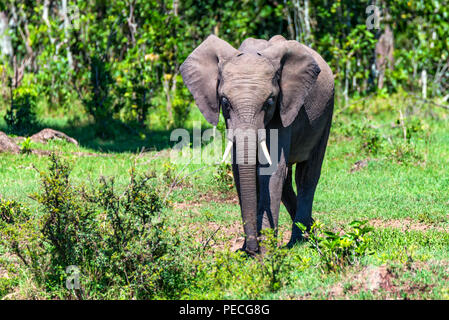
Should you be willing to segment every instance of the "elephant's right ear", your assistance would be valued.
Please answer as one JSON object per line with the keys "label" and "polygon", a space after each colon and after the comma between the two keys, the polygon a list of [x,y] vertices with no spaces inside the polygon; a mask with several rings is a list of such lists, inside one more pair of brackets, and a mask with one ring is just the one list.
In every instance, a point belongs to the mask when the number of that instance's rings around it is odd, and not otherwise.
{"label": "elephant's right ear", "polygon": [[211,35],[204,41],[189,55],[180,68],[184,83],[192,94],[200,110],[208,122],[216,126],[219,119],[219,103],[217,94],[218,78],[218,64],[223,61],[229,59],[240,52],[225,41],[213,35]]}

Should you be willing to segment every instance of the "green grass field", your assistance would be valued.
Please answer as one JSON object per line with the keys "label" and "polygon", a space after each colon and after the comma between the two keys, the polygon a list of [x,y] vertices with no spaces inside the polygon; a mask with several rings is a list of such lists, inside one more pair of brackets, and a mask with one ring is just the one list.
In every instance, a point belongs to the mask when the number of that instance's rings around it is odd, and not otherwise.
{"label": "green grass field", "polygon": [[[115,177],[117,188],[125,188],[133,165],[138,173],[155,172],[160,182],[167,184],[163,189],[169,203],[162,213],[167,217],[168,231],[182,239],[177,245],[181,251],[197,250],[193,257],[186,253],[184,262],[190,266],[189,284],[180,291],[167,296],[156,294],[154,298],[204,299],[449,299],[449,112],[430,105],[404,106],[400,96],[389,99],[379,98],[352,103],[347,109],[337,107],[328,147],[313,207],[313,217],[322,222],[325,228],[334,232],[347,232],[349,223],[354,220],[365,220],[375,229],[369,233],[371,255],[363,255],[352,264],[346,264],[336,272],[323,270],[320,256],[314,248],[307,243],[300,244],[277,259],[283,262],[276,274],[278,278],[272,286],[260,284],[273,278],[274,270],[265,268],[267,262],[256,259],[244,259],[232,253],[241,246],[243,240],[239,206],[235,190],[227,186],[228,180],[218,173],[218,166],[178,165],[169,163],[169,132],[145,130],[117,134],[115,139],[107,140],[96,139],[88,126],[80,128],[66,126],[64,119],[47,121],[43,124],[63,131],[80,141],[79,147],[60,141],[32,145],[33,149],[54,151],[74,165],[70,180],[76,185],[95,183],[100,176]],[[48,155],[23,155],[0,154],[0,198],[18,201],[29,207],[38,217],[41,207],[29,195],[40,190],[39,170],[46,170],[49,163]],[[0,299],[64,298],[64,291],[52,292],[44,284],[35,282],[30,268],[22,264],[4,245],[0,250]],[[286,243],[291,227],[291,222],[285,208],[281,206],[279,247]],[[91,297],[118,298],[133,298],[132,290],[105,290],[91,293]],[[182,182],[169,189],[170,183],[183,177]],[[399,108],[406,119],[400,122]]]}

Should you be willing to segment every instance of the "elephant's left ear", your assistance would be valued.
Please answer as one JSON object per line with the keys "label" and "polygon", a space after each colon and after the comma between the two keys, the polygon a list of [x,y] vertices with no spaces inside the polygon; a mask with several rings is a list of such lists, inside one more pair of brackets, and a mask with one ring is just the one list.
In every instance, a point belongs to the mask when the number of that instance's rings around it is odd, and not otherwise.
{"label": "elephant's left ear", "polygon": [[306,47],[296,41],[284,41],[273,41],[271,46],[260,52],[264,56],[272,60],[278,66],[281,73],[280,78],[280,87],[282,96],[280,110],[281,121],[284,127],[288,126],[293,122],[297,115],[305,100],[316,81],[321,70],[316,61],[308,51]]}

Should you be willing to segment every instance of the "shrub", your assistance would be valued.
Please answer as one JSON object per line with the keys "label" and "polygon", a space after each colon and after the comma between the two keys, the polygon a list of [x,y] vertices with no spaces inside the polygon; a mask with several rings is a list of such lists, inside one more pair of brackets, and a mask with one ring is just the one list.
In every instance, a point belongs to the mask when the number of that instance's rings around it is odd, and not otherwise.
{"label": "shrub", "polygon": [[[322,222],[315,221],[311,227],[308,237],[309,242],[314,249],[318,252],[322,263],[321,265],[323,270],[327,272],[330,271],[337,272],[345,266],[355,264],[361,257],[374,253],[369,249],[370,243],[370,239],[367,234],[372,231],[374,228],[364,225],[368,222],[354,221],[349,224],[352,229],[351,231],[340,235],[325,229],[324,231]],[[298,227],[305,233],[307,229],[302,223],[297,223]]]}
{"label": "shrub", "polygon": [[21,150],[20,150],[22,154],[30,154],[32,151],[32,143],[30,138],[28,136],[21,144]]}
{"label": "shrub", "polygon": [[261,243],[261,247],[263,254],[263,258],[261,261],[261,268],[263,277],[268,283],[268,287],[269,291],[274,292],[278,291],[283,286],[287,285],[291,277],[292,271],[300,272],[309,266],[310,259],[308,258],[293,254],[292,251],[282,246],[282,242],[283,238],[282,234],[276,235],[273,229],[266,229],[262,231],[263,239]]}
{"label": "shrub", "polygon": [[360,148],[366,152],[370,154],[376,154],[380,152],[382,147],[382,138],[380,132],[376,129],[366,125],[365,125],[360,128],[359,129],[359,133],[358,133],[361,140],[361,144]]}
{"label": "shrub", "polygon": [[399,140],[393,142],[386,150],[387,156],[393,160],[400,163],[413,163],[423,161],[424,157],[419,153],[417,151],[414,144],[409,141],[411,140]]}
{"label": "shrub", "polygon": [[37,94],[33,88],[23,87],[19,87],[13,91],[13,96],[11,100],[11,104],[9,110],[8,108],[4,118],[6,123],[10,129],[17,133],[21,133],[30,131],[36,124],[36,112]]}
{"label": "shrub", "polygon": [[4,200],[0,198],[0,245],[7,249],[13,254],[19,258],[24,265],[39,271],[35,272],[35,277],[40,277],[45,268],[42,257],[43,247],[42,249],[39,229],[42,225],[38,222],[36,223],[32,218],[32,213],[23,205],[15,201]]}
{"label": "shrub", "polygon": [[242,251],[232,252],[228,251],[219,251],[213,257],[205,258],[198,262],[197,271],[195,275],[196,282],[188,289],[184,291],[183,297],[190,299],[226,299],[239,292],[238,299],[259,299],[264,297],[264,295],[277,292],[285,286],[292,283],[295,274],[304,270],[309,266],[310,259],[301,255],[293,251],[282,247],[282,236],[276,236],[272,229],[268,229],[263,231],[263,239],[261,245],[263,254],[254,258],[250,257]]}
{"label": "shrub", "polygon": [[[28,219],[29,213],[15,202],[2,203],[0,207],[3,227],[6,223],[9,228],[2,228],[2,235],[6,233],[8,237],[4,243],[30,267],[38,280],[52,296],[84,298],[115,298],[120,297],[141,299],[158,297],[173,298],[181,292],[189,278],[184,272],[185,264],[179,262],[179,238],[171,235],[166,226],[166,221],[162,213],[164,203],[153,180],[155,175],[137,175],[132,168],[130,175],[130,180],[124,191],[118,192],[113,178],[101,178],[98,185],[89,188],[73,186],[69,178],[72,169],[70,165],[53,154],[50,158],[49,172],[41,172],[42,191],[33,197],[42,205],[42,213],[35,219]],[[80,272],[80,287],[67,292],[65,285],[70,266],[75,266]],[[36,230],[37,236],[32,245],[20,246],[27,243],[28,237],[26,230]],[[29,223],[26,229],[20,224],[22,220]]]}

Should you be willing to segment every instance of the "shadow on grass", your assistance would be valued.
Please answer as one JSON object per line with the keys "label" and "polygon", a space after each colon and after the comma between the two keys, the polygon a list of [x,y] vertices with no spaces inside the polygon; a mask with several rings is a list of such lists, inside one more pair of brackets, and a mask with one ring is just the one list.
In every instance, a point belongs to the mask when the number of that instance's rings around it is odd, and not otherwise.
{"label": "shadow on grass", "polygon": [[[152,130],[148,128],[137,125],[128,124],[115,120],[109,121],[106,126],[101,126],[91,123],[86,123],[79,125],[69,125],[66,121],[58,119],[49,119],[39,123],[31,128],[14,131],[8,128],[4,122],[0,122],[0,130],[9,135],[26,136],[30,136],[45,128],[49,128],[60,131],[77,140],[82,147],[105,153],[120,153],[124,152],[139,153],[142,149],[159,151],[165,149],[173,147],[178,141],[170,141],[172,129],[167,130],[159,129]],[[189,133],[192,140],[193,129],[186,129]]]}

